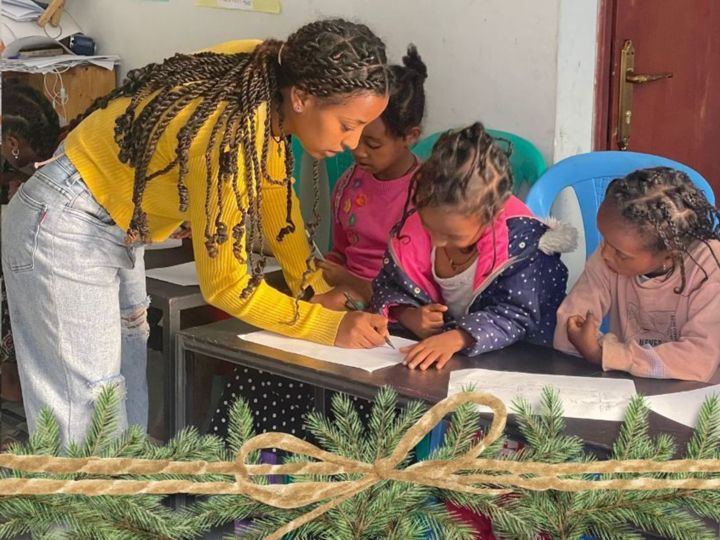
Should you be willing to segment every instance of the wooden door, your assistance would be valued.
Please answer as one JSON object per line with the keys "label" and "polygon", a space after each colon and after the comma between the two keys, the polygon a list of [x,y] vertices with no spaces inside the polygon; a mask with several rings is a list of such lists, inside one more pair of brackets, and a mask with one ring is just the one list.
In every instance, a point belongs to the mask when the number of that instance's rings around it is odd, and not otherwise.
{"label": "wooden door", "polygon": [[710,183],[720,197],[720,109],[720,0],[604,0],[601,5],[599,56],[599,81],[596,149],[620,149],[618,127],[620,120],[619,106],[622,79],[628,74],[621,72],[622,48],[631,40],[635,51],[635,74],[652,75],[670,72],[672,77],[632,85],[631,133],[626,149],[661,155],[684,163],[698,170]]}

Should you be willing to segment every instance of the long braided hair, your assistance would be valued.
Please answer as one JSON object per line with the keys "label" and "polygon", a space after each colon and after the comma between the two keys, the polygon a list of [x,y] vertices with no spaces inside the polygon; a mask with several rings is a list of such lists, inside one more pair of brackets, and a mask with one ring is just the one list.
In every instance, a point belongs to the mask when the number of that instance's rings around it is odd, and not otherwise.
{"label": "long braided hair", "polygon": [[[634,171],[625,177],[613,180],[607,188],[606,199],[614,202],[621,216],[630,223],[636,225],[642,233],[650,239],[649,248],[655,252],[667,250],[682,255],[674,257],[675,266],[679,267],[681,275],[681,284],[674,290],[678,295],[684,291],[686,284],[686,270],[683,255],[686,255],[697,264],[690,250],[698,241],[703,243],[710,251],[715,262],[720,266],[720,262],[717,255],[709,244],[709,240],[720,240],[720,213],[708,201],[701,189],[694,184],[686,173],[667,167],[657,167]],[[703,284],[708,278],[708,274],[702,266],[698,265],[704,275]]]}
{"label": "long braided hair", "polygon": [[58,145],[60,130],[58,116],[49,100],[39,90],[12,79],[3,83],[2,94],[2,129],[4,138],[11,135],[26,141],[35,154],[38,160],[44,160],[50,157]]}
{"label": "long braided hair", "polygon": [[413,177],[401,221],[393,228],[393,234],[399,234],[409,216],[418,210],[426,207],[449,206],[456,208],[458,213],[465,215],[477,215],[483,224],[490,224],[500,212],[511,193],[512,183],[512,175],[508,155],[485,129],[482,123],[476,122],[470,126],[443,134],[434,145],[429,159],[423,163]]}
{"label": "long braided hair", "polygon": [[[134,168],[133,213],[127,232],[128,242],[149,240],[147,217],[141,206],[147,182],[177,167],[180,209],[183,213],[188,208],[188,190],[185,182],[189,169],[189,150],[199,131],[213,114],[219,113],[211,130],[205,154],[207,175],[205,245],[210,257],[217,256],[219,247],[232,235],[234,256],[242,263],[248,263],[250,279],[242,294],[243,299],[249,296],[262,279],[265,262],[262,248],[257,255],[253,248],[263,243],[260,211],[263,181],[283,184],[287,193],[286,224],[278,233],[278,241],[296,229],[291,218],[293,155],[282,127],[281,89],[294,86],[323,101],[340,102],[357,93],[368,92],[385,96],[389,87],[384,44],[367,26],[332,18],[307,24],[288,37],[287,41],[266,40],[250,53],[224,54],[209,52],[176,55],[159,64],[154,64],[129,72],[124,84],[93,104],[84,117],[118,97],[130,97],[129,105],[116,121],[115,134],[120,160]],[[149,166],[163,132],[179,112],[192,104],[196,105],[188,120],[178,133],[176,156],[160,170],[150,171]],[[284,151],[285,177],[278,181],[270,177],[267,166],[271,136],[271,113],[278,114]],[[220,217],[227,202],[222,198],[223,184],[230,183],[241,217],[236,224],[224,224]],[[262,146],[259,159],[255,118],[256,112],[263,104],[268,107],[262,132]],[[313,233],[319,219],[317,199],[319,175],[316,162],[314,169],[315,194],[314,221],[308,227]],[[210,216],[209,206],[213,188],[217,190],[218,206],[216,216]],[[213,175],[213,149],[219,147],[217,182]],[[237,155],[243,156],[244,178],[239,178]],[[301,289],[312,270],[309,257]],[[248,203],[242,200],[245,191]]]}

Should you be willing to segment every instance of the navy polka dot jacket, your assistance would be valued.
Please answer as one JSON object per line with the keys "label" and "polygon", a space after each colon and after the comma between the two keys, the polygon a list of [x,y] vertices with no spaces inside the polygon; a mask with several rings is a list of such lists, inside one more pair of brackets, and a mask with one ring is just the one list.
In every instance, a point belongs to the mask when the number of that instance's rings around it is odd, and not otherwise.
{"label": "navy polka dot jacket", "polygon": [[[445,330],[461,328],[473,337],[476,342],[462,353],[472,356],[506,347],[520,340],[546,345],[552,344],[556,321],[556,312],[565,295],[568,273],[566,266],[560,259],[560,252],[573,250],[576,243],[576,231],[571,227],[554,222],[547,224],[527,214],[503,218],[500,227],[496,227],[495,238],[490,237],[491,246],[487,245],[488,233],[479,242],[479,274],[483,258],[492,258],[486,274],[476,277],[473,300],[466,315],[456,320],[445,313]],[[409,218],[399,235],[391,239],[381,272],[373,283],[372,310],[389,316],[390,308],[403,305],[420,306],[442,301],[439,290],[432,277],[431,247],[429,236],[422,228],[416,214]],[[486,253],[495,247],[495,255]]]}

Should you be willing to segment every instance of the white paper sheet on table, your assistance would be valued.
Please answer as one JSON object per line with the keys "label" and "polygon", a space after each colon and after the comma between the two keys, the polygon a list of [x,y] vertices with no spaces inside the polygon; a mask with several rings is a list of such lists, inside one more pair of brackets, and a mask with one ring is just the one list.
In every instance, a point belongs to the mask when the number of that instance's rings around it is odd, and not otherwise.
{"label": "white paper sheet on table", "polygon": [[[184,286],[188,286],[199,285],[197,274],[194,261],[168,267],[151,269],[146,271],[147,278],[148,277]],[[272,257],[267,257],[266,261],[265,274],[280,270],[281,268],[276,259]]]}
{"label": "white paper sheet on table", "polygon": [[694,390],[660,395],[646,396],[650,409],[655,412],[670,419],[690,427],[695,427],[699,411],[706,398],[715,394],[720,395],[720,385],[714,385]]}
{"label": "white paper sheet on table", "polygon": [[145,244],[145,250],[147,251],[169,249],[176,248],[182,246],[182,239],[169,238],[164,241],[160,242]]}
{"label": "white paper sheet on table", "polygon": [[265,330],[251,333],[238,335],[240,339],[284,351],[315,359],[356,368],[370,372],[401,363],[404,357],[398,349],[417,342],[394,336],[390,337],[392,342],[397,349],[393,349],[387,345],[373,349],[346,349],[330,346],[321,345],[302,340],[281,336]]}
{"label": "white paper sheet on table", "polygon": [[460,392],[467,386],[473,385],[476,390],[490,393],[501,399],[509,410],[515,398],[522,397],[535,406],[539,404],[544,386],[552,386],[557,390],[562,401],[565,417],[617,421],[622,421],[629,401],[636,393],[632,380],[554,375],[498,371],[482,369],[455,370],[450,375],[448,395]]}

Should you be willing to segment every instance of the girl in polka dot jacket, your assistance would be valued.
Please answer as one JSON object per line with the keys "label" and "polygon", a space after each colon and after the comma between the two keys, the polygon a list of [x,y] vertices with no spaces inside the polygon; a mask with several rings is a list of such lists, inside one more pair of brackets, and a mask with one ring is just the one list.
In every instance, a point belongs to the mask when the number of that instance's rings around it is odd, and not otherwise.
{"label": "girl in polka dot jacket", "polygon": [[440,370],[455,352],[472,356],[506,347],[520,340],[551,345],[556,322],[556,312],[566,292],[567,270],[558,253],[575,249],[575,229],[556,223],[546,224],[534,217],[526,206],[511,194],[512,178],[508,158],[480,123],[443,135],[434,146],[431,157],[415,174],[403,219],[393,230],[382,270],[374,282],[373,309],[410,330],[422,340],[416,345],[403,349],[406,366],[424,370],[434,364]]}

